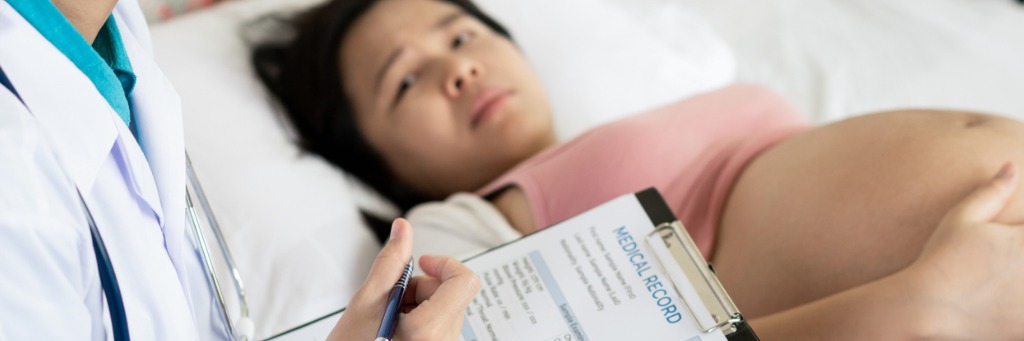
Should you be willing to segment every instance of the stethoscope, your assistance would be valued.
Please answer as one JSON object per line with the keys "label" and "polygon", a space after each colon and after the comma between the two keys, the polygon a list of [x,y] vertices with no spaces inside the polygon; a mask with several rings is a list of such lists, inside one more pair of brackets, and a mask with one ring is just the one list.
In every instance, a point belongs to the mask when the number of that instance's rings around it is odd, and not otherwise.
{"label": "stethoscope", "polygon": [[[188,222],[192,229],[194,246],[200,255],[207,281],[217,297],[228,334],[232,340],[252,341],[255,328],[249,314],[246,293],[241,276],[226,243],[221,229],[210,207],[205,194],[186,152],[186,169],[188,185],[186,187],[186,211]],[[84,209],[90,228],[102,286],[110,314],[114,339],[118,341],[129,341],[128,324],[121,293],[107,250],[90,211],[80,191],[78,195]],[[224,260],[229,270],[238,301],[240,318],[235,323],[231,322],[224,293],[219,277],[215,268],[208,244],[202,230],[199,215],[193,202],[193,196],[195,196],[217,242]]]}
{"label": "stethoscope", "polygon": [[[228,328],[229,336],[234,340],[246,341],[253,340],[255,329],[254,323],[250,317],[245,287],[220,226],[210,206],[205,193],[196,175],[190,159],[186,151],[185,155],[188,186],[186,186],[186,207],[189,223],[191,225],[197,248],[201,256],[208,283],[215,293],[221,308],[222,316]],[[215,237],[222,256],[228,268],[239,306],[239,319],[235,323],[231,323],[223,290],[208,247],[205,236],[202,232],[199,218],[192,200],[192,191],[187,187],[194,189],[197,200]]]}

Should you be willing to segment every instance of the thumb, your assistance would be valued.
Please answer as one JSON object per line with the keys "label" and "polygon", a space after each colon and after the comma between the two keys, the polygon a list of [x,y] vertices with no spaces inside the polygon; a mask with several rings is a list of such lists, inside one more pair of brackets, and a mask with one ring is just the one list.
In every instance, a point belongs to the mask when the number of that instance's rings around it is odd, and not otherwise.
{"label": "thumb", "polygon": [[367,290],[377,290],[388,291],[398,280],[401,276],[405,266],[410,261],[412,252],[412,241],[413,235],[411,225],[405,219],[399,218],[393,222],[389,239],[378,254],[362,287]]}
{"label": "thumb", "polygon": [[992,220],[1002,212],[1007,205],[1018,184],[1017,167],[1012,163],[1006,163],[995,176],[988,182],[975,190],[966,197],[951,210],[948,218],[963,222],[987,222]]}

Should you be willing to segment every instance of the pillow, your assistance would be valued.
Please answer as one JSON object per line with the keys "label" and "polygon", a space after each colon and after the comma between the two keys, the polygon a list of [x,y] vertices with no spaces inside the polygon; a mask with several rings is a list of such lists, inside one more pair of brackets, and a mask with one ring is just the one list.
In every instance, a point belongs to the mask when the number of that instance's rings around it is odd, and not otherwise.
{"label": "pillow", "polygon": [[816,123],[826,123],[865,113],[916,107],[941,108],[993,113],[1024,120],[1024,47],[1021,38],[1024,33],[1024,8],[1011,1],[943,1],[921,0],[889,1],[798,1],[778,0],[756,1],[732,0],[715,1],[695,0],[638,0],[682,8],[702,15],[734,48],[739,64],[738,79],[768,86],[780,93]]}
{"label": "pillow", "polygon": [[551,101],[557,136],[564,141],[596,125],[719,87],[733,81],[736,68],[730,49],[704,22],[680,10],[666,11],[657,16],[644,18],[625,15],[620,7],[647,8],[638,2],[579,0],[543,1],[476,0],[479,6],[510,30],[513,37],[535,69]]}
{"label": "pillow", "polygon": [[[153,26],[155,57],[182,98],[186,147],[224,231],[248,290],[250,308],[258,337],[269,336],[343,307],[361,283],[380,247],[358,215],[357,206],[388,210],[380,198],[317,156],[302,153],[289,136],[287,127],[273,101],[252,72],[248,48],[242,38],[244,25],[272,11],[296,11],[321,0],[249,0],[228,2]],[[509,27],[550,93],[560,137],[566,138],[604,121],[730,82],[733,76],[734,64],[726,47],[700,23],[669,23],[663,27],[689,39],[677,41],[662,40],[649,26],[640,25],[606,5],[588,0],[480,0],[480,5]]]}
{"label": "pillow", "polygon": [[182,98],[186,148],[215,213],[221,224],[247,290],[251,316],[256,326],[256,336],[264,337],[344,306],[360,284],[380,246],[361,220],[348,184],[340,172],[316,156],[302,153],[283,129],[270,99],[251,71],[248,48],[239,35],[241,25],[269,11],[314,2],[310,1],[240,1],[226,3],[154,26],[151,31],[154,41],[155,58]]}

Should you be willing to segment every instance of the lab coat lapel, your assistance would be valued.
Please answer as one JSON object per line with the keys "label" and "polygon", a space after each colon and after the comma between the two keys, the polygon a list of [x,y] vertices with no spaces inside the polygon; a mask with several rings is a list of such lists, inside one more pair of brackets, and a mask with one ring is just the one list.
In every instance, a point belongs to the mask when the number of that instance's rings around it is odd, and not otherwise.
{"label": "lab coat lapel", "polygon": [[[163,213],[162,225],[167,251],[178,273],[179,280],[185,290],[189,288],[185,263],[182,258],[187,256],[184,251],[190,249],[185,228],[185,164],[183,128],[180,100],[178,95],[170,83],[156,65],[147,47],[134,36],[133,29],[120,29],[126,51],[131,61],[137,80],[130,99],[132,106],[139,143],[146,154],[137,149],[130,151],[129,157],[134,159],[145,158],[151,167],[161,209]],[[115,18],[119,24],[125,23],[120,13],[124,4],[119,3]]]}

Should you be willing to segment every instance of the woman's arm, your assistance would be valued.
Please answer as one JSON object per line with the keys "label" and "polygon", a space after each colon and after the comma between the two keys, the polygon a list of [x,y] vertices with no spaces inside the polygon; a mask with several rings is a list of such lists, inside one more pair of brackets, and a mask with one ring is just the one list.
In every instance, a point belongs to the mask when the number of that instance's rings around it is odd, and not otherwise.
{"label": "woman's arm", "polygon": [[764,340],[863,340],[950,339],[995,340],[1024,338],[1024,290],[1024,226],[996,224],[992,222],[1006,207],[1019,182],[1016,167],[1008,163],[993,180],[966,197],[946,215],[915,262],[906,269],[884,278],[801,306],[751,321],[753,327]]}
{"label": "woman's arm", "polygon": [[794,308],[750,321],[751,325],[762,340],[900,340],[925,339],[939,331],[933,329],[932,322],[938,318],[928,315],[931,311],[916,292],[915,279],[904,271],[873,282]]}

